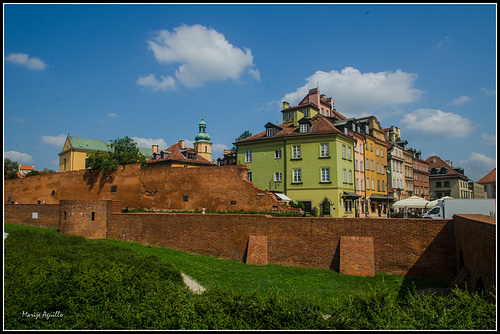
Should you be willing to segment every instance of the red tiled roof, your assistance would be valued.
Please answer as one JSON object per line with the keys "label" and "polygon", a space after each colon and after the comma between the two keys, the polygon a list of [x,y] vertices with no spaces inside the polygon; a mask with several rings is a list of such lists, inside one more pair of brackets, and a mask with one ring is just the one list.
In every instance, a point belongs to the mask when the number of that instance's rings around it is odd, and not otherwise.
{"label": "red tiled roof", "polygon": [[496,183],[496,169],[495,167],[492,171],[487,174],[476,183],[484,184],[495,183]]}
{"label": "red tiled roof", "polygon": [[[447,163],[437,156],[432,156],[424,160],[429,164],[428,168],[430,169],[435,168],[447,167],[447,174],[439,175],[440,176],[456,176],[460,175],[465,176],[464,174],[460,173],[447,164]],[[433,159],[435,159],[435,162],[433,162]]]}
{"label": "red tiled roof", "polygon": [[[308,120],[311,122],[312,127],[311,131],[304,134],[298,132],[299,127],[292,124],[295,122],[289,122],[278,126],[284,129],[275,134],[272,138],[278,138],[294,136],[299,136],[315,134],[325,134],[329,133],[338,134],[344,134],[339,130],[324,116],[318,114]],[[266,131],[263,131],[257,134],[237,141],[237,143],[241,143],[259,140],[268,139],[266,135]]]}
{"label": "red tiled roof", "polygon": [[[196,152],[193,148],[184,148],[178,143],[177,143],[162,151],[163,152],[170,152],[165,158],[155,160],[152,158],[147,161],[147,163],[153,163],[169,161],[178,161],[189,162],[199,164],[208,164],[212,165],[212,163],[198,154]],[[187,158],[181,151],[186,151],[186,153],[191,153],[196,154],[196,159],[191,159]]]}

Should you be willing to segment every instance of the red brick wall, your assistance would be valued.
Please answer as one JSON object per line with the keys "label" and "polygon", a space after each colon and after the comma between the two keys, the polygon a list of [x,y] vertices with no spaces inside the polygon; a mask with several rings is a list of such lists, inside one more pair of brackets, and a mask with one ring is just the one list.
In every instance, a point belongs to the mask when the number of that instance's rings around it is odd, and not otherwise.
{"label": "red brick wall", "polygon": [[268,249],[267,236],[249,236],[249,239],[247,249],[247,253],[245,261],[247,264],[266,265],[268,264]]}
{"label": "red brick wall", "polygon": [[102,238],[106,238],[106,227],[111,211],[111,201],[82,201],[62,200],[60,206],[59,218],[60,224],[60,234],[67,234],[80,235],[91,239]]}
{"label": "red brick wall", "polygon": [[[4,207],[4,223],[9,223],[41,227],[46,228],[59,229],[59,205],[41,204],[40,205],[34,204],[29,205],[7,204]],[[33,218],[33,213],[37,214],[38,218]]]}
{"label": "red brick wall", "polygon": [[[124,207],[133,208],[145,208],[187,210],[200,209],[230,211],[240,210],[253,211],[271,211],[279,205],[274,196],[255,187],[246,179],[246,169],[245,165],[231,166],[220,166],[193,168],[162,168],[140,169],[139,165],[119,166],[117,171],[106,178],[98,173],[91,174],[87,171],[78,171],[40,175],[27,178],[4,181],[4,203],[8,203],[8,198],[21,204],[34,204],[39,200],[48,204],[59,204],[59,200],[121,200]],[[116,191],[112,192],[112,187],[116,187]],[[184,195],[187,195],[187,201],[184,201]]]}
{"label": "red brick wall", "polygon": [[191,253],[202,254],[228,259],[244,261],[250,236],[267,236],[268,262],[277,265],[310,267],[340,270],[340,237],[345,236],[373,238],[375,272],[437,278],[451,280],[456,273],[455,262],[455,242],[452,220],[341,218],[288,218],[259,215],[167,214],[147,214],[115,214],[108,223],[107,237],[122,240],[187,251]]}
{"label": "red brick wall", "polygon": [[375,276],[374,257],[374,243],[372,237],[341,237],[340,244],[340,273],[343,274],[361,276]]}
{"label": "red brick wall", "polygon": [[455,226],[456,248],[456,264],[457,272],[464,264],[471,270],[471,276],[467,282],[469,290],[476,290],[478,283],[481,280],[485,289],[489,289],[496,281],[496,218],[492,218],[482,215],[454,215]]}

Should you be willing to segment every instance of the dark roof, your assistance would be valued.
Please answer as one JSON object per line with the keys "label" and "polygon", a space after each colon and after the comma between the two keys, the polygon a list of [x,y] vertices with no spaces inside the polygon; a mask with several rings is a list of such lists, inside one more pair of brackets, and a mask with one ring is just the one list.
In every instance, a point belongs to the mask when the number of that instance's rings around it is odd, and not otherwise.
{"label": "dark roof", "polygon": [[[440,158],[437,156],[432,156],[428,158],[427,157],[426,162],[430,164],[428,167],[431,172],[430,177],[462,177],[468,179],[464,174],[459,171],[463,171],[463,169],[455,167],[452,167]],[[433,168],[438,169],[439,173],[432,173]],[[433,162],[434,158],[436,160]]]}

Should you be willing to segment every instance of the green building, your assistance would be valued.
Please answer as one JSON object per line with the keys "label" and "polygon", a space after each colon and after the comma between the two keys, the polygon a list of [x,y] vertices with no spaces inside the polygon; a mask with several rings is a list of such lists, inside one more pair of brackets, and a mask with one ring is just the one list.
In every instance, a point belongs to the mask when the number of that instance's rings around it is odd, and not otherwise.
{"label": "green building", "polygon": [[355,139],[339,130],[333,124],[346,118],[336,112],[330,98],[326,99],[323,95],[319,96],[319,90],[313,89],[297,107],[290,107],[285,101],[283,111],[283,124],[278,125],[267,123],[264,131],[236,142],[237,152],[237,163],[248,165],[248,179],[257,187],[280,194],[284,194],[297,203],[302,201],[306,211],[316,210],[320,216],[341,217],[354,217],[354,200],[361,196],[355,194],[354,181],[354,153]]}

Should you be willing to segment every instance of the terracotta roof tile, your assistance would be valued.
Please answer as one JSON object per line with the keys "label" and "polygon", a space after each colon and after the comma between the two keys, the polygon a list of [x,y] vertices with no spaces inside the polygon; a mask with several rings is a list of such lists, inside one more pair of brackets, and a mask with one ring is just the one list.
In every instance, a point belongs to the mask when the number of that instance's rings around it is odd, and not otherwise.
{"label": "terracotta roof tile", "polygon": [[496,169],[495,167],[492,171],[487,174],[476,183],[484,184],[495,183],[496,183]]}

